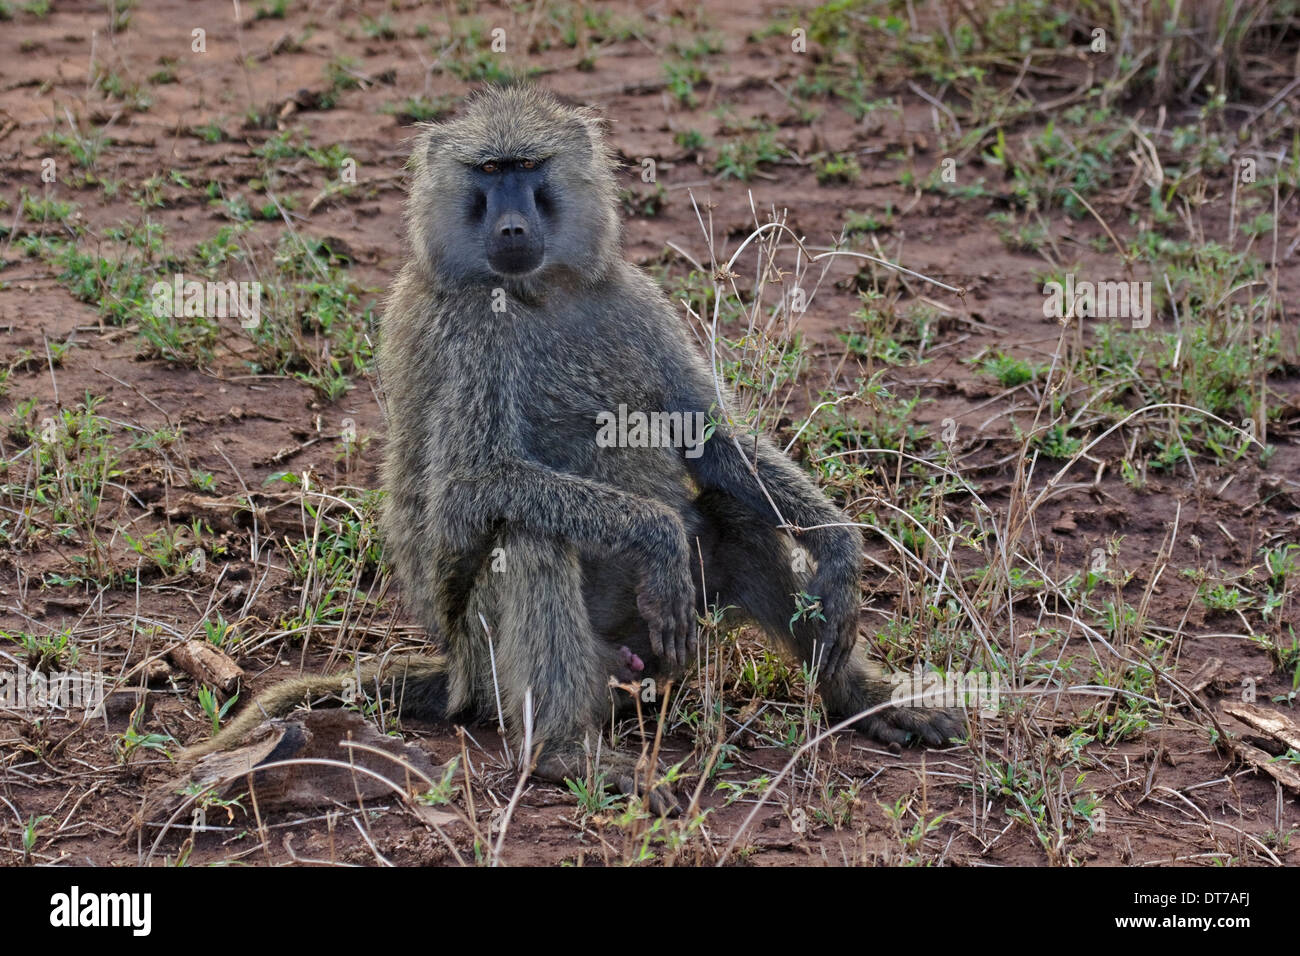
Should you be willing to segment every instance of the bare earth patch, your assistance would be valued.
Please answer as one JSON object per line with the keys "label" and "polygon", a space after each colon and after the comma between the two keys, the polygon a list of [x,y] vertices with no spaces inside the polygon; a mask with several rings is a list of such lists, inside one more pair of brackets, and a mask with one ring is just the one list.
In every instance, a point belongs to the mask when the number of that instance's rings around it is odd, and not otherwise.
{"label": "bare earth patch", "polygon": [[[459,863],[1296,865],[1300,724],[1300,382],[1294,302],[1300,294],[1295,26],[1263,15],[1203,73],[1194,50],[1145,46],[1139,24],[1101,53],[1072,13],[1008,27],[998,15],[948,22],[932,8],[890,26],[885,3],[685,6],[459,4],[456,14],[411,2],[241,4],[139,3],[74,0],[42,13],[4,2],[0,39],[0,672],[103,674],[109,694],[102,715],[0,700],[0,863]],[[428,641],[405,613],[374,533],[385,414],[370,362],[388,280],[402,260],[403,165],[415,122],[448,114],[467,90],[509,68],[603,112],[624,165],[626,256],[658,276],[749,411],[868,531],[862,631],[890,666],[992,675],[999,699],[964,744],[894,754],[850,733],[832,735],[798,668],[704,622],[707,650],[682,693],[646,703],[662,719],[610,730],[620,748],[658,747],[690,809],[670,820],[602,792],[597,773],[564,789],[520,779],[495,727],[393,722],[383,708],[302,720],[395,753],[365,758],[372,774],[290,772],[264,806],[237,786],[191,800],[145,803],[173,774],[171,756],[277,680]],[[150,290],[174,277],[261,283],[260,315],[158,317]],[[1049,316],[1045,286],[1081,282],[1150,282],[1149,314]],[[176,662],[185,640],[204,641],[241,672],[235,692]],[[755,230],[774,220],[730,269],[719,269]],[[910,274],[852,255],[808,259],[835,248],[890,261]],[[807,30],[808,52],[792,50],[793,27]],[[293,757],[330,759],[309,740]],[[492,28],[505,29],[506,53],[492,52]]]}

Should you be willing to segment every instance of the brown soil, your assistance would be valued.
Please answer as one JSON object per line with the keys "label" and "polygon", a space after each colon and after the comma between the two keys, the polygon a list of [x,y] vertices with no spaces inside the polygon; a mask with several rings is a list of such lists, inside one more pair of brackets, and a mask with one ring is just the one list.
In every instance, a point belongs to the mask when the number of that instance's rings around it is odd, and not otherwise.
{"label": "brown soil", "polygon": [[[237,31],[227,3],[142,2],[123,32],[110,33],[102,1],[68,0],[42,19],[20,12],[0,29],[0,195],[17,211],[22,190],[42,195],[41,158],[69,159],[39,140],[71,111],[81,123],[113,121],[96,173],[127,185],[111,199],[96,185],[53,185],[51,195],[77,203],[81,221],[96,233],[143,218],[130,190],[160,171],[237,192],[260,172],[254,150],[276,132],[241,125],[253,106],[356,158],[359,190],[306,208],[329,181],[319,166],[290,159],[281,174],[300,197],[293,228],[348,252],[351,274],[377,298],[401,260],[402,168],[413,128],[379,108],[421,91],[458,96],[468,87],[448,74],[426,75],[431,43],[414,33],[420,23],[445,42],[446,21],[412,2],[292,3],[285,19],[253,19],[248,3]],[[666,244],[707,256],[688,190],[709,210],[719,251],[731,252],[766,209],[787,210],[793,230],[821,244],[840,231],[846,211],[900,210],[883,244],[910,268],[969,291],[967,299],[916,286],[959,316],[940,328],[951,344],[926,365],[890,371],[895,392],[921,391],[915,419],[936,434],[949,417],[971,438],[964,462],[995,511],[1009,502],[1018,446],[1008,412],[1036,401],[992,384],[962,360],[992,347],[1047,363],[1061,330],[1041,313],[1041,257],[1006,250],[986,218],[997,199],[970,203],[900,186],[900,148],[923,177],[940,159],[927,144],[933,109],[900,83],[901,121],[871,128],[832,103],[817,120],[801,126],[782,92],[803,67],[781,37],[750,44],[745,38],[771,21],[771,6],[727,1],[707,6],[724,44],[693,112],[671,102],[664,89],[661,48],[672,28],[649,20],[646,37],[610,43],[586,72],[568,47],[530,54],[546,86],[604,111],[630,187],[639,190],[639,157],[655,155],[667,202],[658,216],[626,218],[626,255],[636,263],[681,262]],[[140,358],[136,340],[70,294],[49,266],[18,254],[11,235],[0,275],[0,341],[13,368],[0,412],[34,398],[37,421],[91,393],[105,398],[100,414],[144,430],[183,426],[183,467],[212,473],[216,483],[201,495],[176,484],[150,451],[128,451],[100,516],[135,537],[202,518],[225,551],[199,572],[173,576],[146,569],[138,586],[55,585],[48,577],[72,572],[77,551],[49,535],[0,553],[0,630],[48,634],[71,629],[82,645],[81,665],[115,676],[200,629],[209,606],[219,606],[240,635],[270,633],[301,601],[283,544],[312,536],[313,521],[293,487],[266,481],[279,472],[310,473],[314,487],[377,487],[384,415],[368,378],[332,403],[301,381],[249,372],[229,328],[210,368]],[[188,852],[188,862],[323,860],[433,864],[475,860],[475,836],[463,822],[443,818],[440,833],[392,798],[369,799],[365,815],[348,809],[274,812],[257,824],[238,813],[182,847],[181,835],[128,835],[146,788],[167,776],[169,762],[155,751],[139,751],[123,766],[113,750],[130,712],[111,708],[107,719],[33,721],[0,712],[0,863],[23,861],[23,822],[40,817],[33,859],[102,864],[156,863]],[[1269,437],[1277,452],[1266,470],[1246,459],[1230,468],[1203,461],[1132,490],[1111,467],[1095,485],[1087,462],[1068,477],[1086,486],[1063,492],[1037,513],[1037,532],[1058,567],[1081,567],[1112,535],[1123,535],[1119,561],[1149,562],[1179,522],[1173,562],[1155,593],[1150,619],[1184,631],[1178,675],[1186,678],[1215,656],[1224,664],[1205,694],[1226,731],[1246,730],[1218,708],[1252,677],[1262,704],[1292,688],[1233,615],[1208,613],[1176,569],[1201,565],[1245,571],[1265,541],[1300,540],[1300,492],[1266,482],[1300,474],[1295,412],[1300,381],[1271,382],[1292,400],[1290,426]],[[1300,850],[1270,837],[1300,827],[1297,797],[1210,744],[1202,720],[1171,719],[1106,751],[1092,782],[1106,809],[1106,830],[1071,842],[1074,861],[1133,865],[1232,857],[1243,862],[1300,862]],[[886,811],[901,801],[940,822],[923,841],[931,862],[1040,865],[1050,858],[1029,828],[1007,816],[1014,805],[971,804],[975,747],[894,755],[852,734],[821,747],[820,761],[837,783],[862,780],[850,826],[802,822],[800,808],[820,805],[805,765],[760,811],[738,842],[749,865],[901,861],[900,838]],[[861,180],[820,186],[810,165],[775,163],[748,184],[718,179],[673,141],[677,130],[717,131],[711,107],[725,103],[739,116],[775,120],[793,152],[865,150]],[[636,854],[610,813],[583,820],[570,793],[535,783],[513,813],[502,859],[512,864],[617,862]],[[350,652],[421,640],[390,588],[379,610],[349,630],[320,625],[291,641],[254,642],[240,658],[254,692],[289,674],[337,666]],[[471,801],[463,791],[455,803],[491,839],[516,782],[492,728],[407,724],[407,736],[439,763],[468,751],[474,768]],[[867,372],[865,360],[844,357],[845,318],[858,308],[850,266],[836,263],[801,326],[812,360],[789,410],[796,422],[815,404],[818,390]],[[184,252],[225,224],[198,188],[167,178],[149,215]],[[151,692],[143,730],[193,742],[207,734],[190,679],[178,672]],[[91,59],[142,80],[170,56],[177,82],[147,86],[153,105],[139,113],[86,87]],[[679,862],[705,862],[726,847],[754,807],[705,788],[706,837]],[[747,738],[721,779],[743,781],[781,770],[791,752],[758,736]],[[1102,270],[1115,265],[1089,243],[1106,235],[1095,219],[1051,215],[1053,237]],[[329,61],[347,55],[365,80],[329,109],[315,109]],[[866,625],[874,631],[897,612],[898,584],[876,569],[868,577]],[[245,489],[266,508],[259,526],[201,504]],[[270,248],[284,231],[284,221],[266,220],[249,232],[250,247]],[[368,445],[345,462],[336,437],[349,418]],[[141,559],[119,534],[108,549],[116,571],[131,571]],[[1300,297],[1300,272],[1293,257],[1279,268],[1282,300]],[[360,13],[391,16],[397,39],[365,35]],[[494,5],[483,13],[522,33],[528,22]],[[690,737],[678,730],[666,742],[667,758],[691,753]],[[215,121],[228,137],[210,144],[189,131]],[[46,342],[74,342],[55,369],[46,361]],[[869,535],[869,553],[888,565],[897,556]],[[1035,88],[1044,99],[1073,85],[1064,77]],[[207,54],[190,53],[193,28],[206,28]],[[1036,716],[1065,726],[1069,705]],[[1147,583],[1140,571],[1124,592],[1135,601]],[[1097,459],[1116,460],[1125,449],[1101,445]],[[997,729],[987,728],[981,746],[1002,747]],[[1015,630],[1028,634],[1039,622],[1025,614]],[[6,458],[23,451],[6,438]]]}

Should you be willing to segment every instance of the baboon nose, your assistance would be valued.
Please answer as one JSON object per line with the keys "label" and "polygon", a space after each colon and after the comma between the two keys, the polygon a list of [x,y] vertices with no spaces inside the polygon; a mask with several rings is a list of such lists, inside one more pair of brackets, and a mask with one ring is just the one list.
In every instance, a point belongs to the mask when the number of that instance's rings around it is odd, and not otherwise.
{"label": "baboon nose", "polygon": [[515,239],[524,237],[527,233],[527,222],[524,216],[517,213],[510,213],[501,217],[497,224],[498,234],[503,237]]}

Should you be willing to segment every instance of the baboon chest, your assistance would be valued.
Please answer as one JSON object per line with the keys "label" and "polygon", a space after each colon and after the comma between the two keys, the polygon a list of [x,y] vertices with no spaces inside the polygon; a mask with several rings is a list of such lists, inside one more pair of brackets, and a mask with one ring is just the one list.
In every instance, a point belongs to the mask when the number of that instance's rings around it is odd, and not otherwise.
{"label": "baboon chest", "polygon": [[564,472],[600,478],[616,485],[641,484],[637,477],[653,475],[655,484],[682,467],[662,423],[668,396],[657,371],[643,349],[630,348],[626,337],[586,330],[586,335],[565,334],[566,330],[544,337],[528,365],[526,388],[520,391],[517,411],[524,430],[524,445],[539,461]]}

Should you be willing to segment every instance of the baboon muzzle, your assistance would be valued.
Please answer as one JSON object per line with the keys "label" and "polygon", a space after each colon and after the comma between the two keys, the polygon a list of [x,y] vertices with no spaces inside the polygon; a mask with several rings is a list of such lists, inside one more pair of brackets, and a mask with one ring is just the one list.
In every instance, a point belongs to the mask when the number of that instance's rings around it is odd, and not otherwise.
{"label": "baboon muzzle", "polygon": [[521,275],[531,272],[541,264],[545,248],[543,233],[532,189],[525,184],[509,182],[515,177],[506,176],[501,184],[489,193],[486,221],[488,225],[486,240],[486,253],[489,264],[495,272],[506,275]]}
{"label": "baboon muzzle", "polygon": [[541,263],[544,246],[538,229],[530,228],[527,218],[517,212],[509,212],[499,218],[493,226],[489,242],[488,255],[489,262],[494,270],[500,273],[515,275],[531,272]]}

